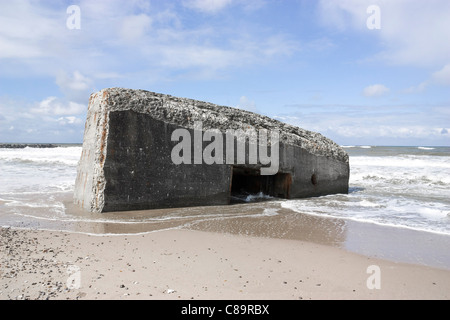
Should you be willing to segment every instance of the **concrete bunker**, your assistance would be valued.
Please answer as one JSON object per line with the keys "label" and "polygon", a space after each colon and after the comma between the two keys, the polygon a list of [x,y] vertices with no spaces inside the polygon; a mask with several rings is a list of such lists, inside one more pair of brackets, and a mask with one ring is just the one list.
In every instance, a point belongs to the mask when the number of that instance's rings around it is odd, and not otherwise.
{"label": "concrete bunker", "polygon": [[[91,95],[86,120],[82,153],[78,166],[73,201],[88,212],[106,212],[194,206],[228,205],[234,194],[242,193],[255,194],[261,192],[272,197],[288,199],[311,197],[339,193],[348,193],[349,167],[348,155],[338,144],[320,134],[299,128],[255,113],[205,102],[146,91],[109,87]],[[228,129],[236,131],[251,127],[257,130],[279,131],[279,159],[276,174],[262,175],[261,170],[268,166],[264,164],[243,164],[239,161],[230,162],[225,159],[222,163],[208,164],[203,161],[196,161],[196,148],[192,149],[192,161],[188,164],[173,163],[171,156],[175,143],[171,138],[172,133],[180,128],[189,131],[189,136],[194,137],[200,133],[194,123],[202,122],[202,132],[217,130],[225,134]],[[200,149],[204,151],[213,140],[202,140]]]}

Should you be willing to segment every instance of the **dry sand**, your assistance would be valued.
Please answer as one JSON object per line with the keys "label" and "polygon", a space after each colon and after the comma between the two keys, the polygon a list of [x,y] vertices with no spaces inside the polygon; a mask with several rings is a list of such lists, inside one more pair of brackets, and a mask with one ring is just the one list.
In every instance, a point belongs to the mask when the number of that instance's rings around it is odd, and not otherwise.
{"label": "dry sand", "polygon": [[[366,257],[337,247],[298,240],[276,239],[188,230],[167,230],[142,235],[96,236],[83,234],[32,230],[16,230],[2,228],[0,250],[0,299],[229,299],[443,299],[450,299],[450,271],[423,266],[400,263]],[[380,267],[380,289],[369,289],[366,281],[376,276],[366,272],[371,264]]]}

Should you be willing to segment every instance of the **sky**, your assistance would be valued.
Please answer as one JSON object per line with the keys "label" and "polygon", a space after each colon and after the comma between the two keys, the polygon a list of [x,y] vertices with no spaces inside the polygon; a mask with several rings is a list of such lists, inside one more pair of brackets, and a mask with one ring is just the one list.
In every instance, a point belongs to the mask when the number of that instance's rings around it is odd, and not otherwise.
{"label": "sky", "polygon": [[46,1],[32,0],[0,0],[0,142],[82,143],[89,95],[107,87],[121,87],[146,90],[205,101],[252,111],[322,134],[342,145],[385,145],[450,146],[450,0],[273,0],[95,0]]}

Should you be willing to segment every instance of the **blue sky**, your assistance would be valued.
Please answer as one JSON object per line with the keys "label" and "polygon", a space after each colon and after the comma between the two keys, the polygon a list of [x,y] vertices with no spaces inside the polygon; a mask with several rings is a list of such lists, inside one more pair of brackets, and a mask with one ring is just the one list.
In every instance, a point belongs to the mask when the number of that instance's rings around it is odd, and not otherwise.
{"label": "blue sky", "polygon": [[[323,134],[342,145],[450,145],[450,0],[321,0],[185,0],[173,1],[153,0],[109,1],[74,0],[68,1],[0,0],[0,142],[82,142],[87,105],[90,94],[107,87],[123,87],[141,89],[206,101],[253,111]],[[79,7],[79,17],[67,8],[72,5]],[[376,5],[379,15],[368,7]]]}

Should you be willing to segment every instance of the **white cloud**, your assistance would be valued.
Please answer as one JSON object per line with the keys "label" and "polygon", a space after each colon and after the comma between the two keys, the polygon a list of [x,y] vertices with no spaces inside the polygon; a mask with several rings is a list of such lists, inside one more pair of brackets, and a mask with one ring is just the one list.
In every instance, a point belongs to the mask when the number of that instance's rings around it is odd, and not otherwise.
{"label": "white cloud", "polygon": [[450,64],[447,64],[441,69],[433,73],[432,74],[429,79],[420,83],[419,85],[415,86],[413,86],[403,91],[405,93],[420,93],[424,92],[427,88],[431,86],[436,85],[450,86]]}
{"label": "white cloud", "polygon": [[60,87],[61,91],[66,95],[67,100],[73,101],[79,103],[87,103],[89,98],[90,94],[93,90],[93,81],[89,78],[85,76],[78,71],[75,71],[70,75],[63,71],[59,71],[56,77],[56,84]]}
{"label": "white cloud", "polygon": [[[250,20],[241,22],[242,28],[238,28],[229,20],[221,21],[217,24],[209,25],[200,23],[187,25],[182,15],[186,14],[186,10],[180,10],[179,6],[188,5],[194,9],[209,13],[214,13],[235,5],[244,11],[255,10],[265,5],[265,0],[202,0],[188,1],[171,4],[166,2],[152,3],[140,0],[133,0],[125,2],[117,0],[103,1],[81,0],[79,4],[81,11],[81,30],[67,30],[66,25],[66,8],[63,4],[58,5],[28,0],[17,2],[0,2],[0,20],[6,27],[0,28],[0,65],[3,75],[10,74],[16,76],[20,73],[27,76],[32,72],[37,76],[54,76],[59,87],[69,101],[85,103],[96,81],[107,78],[131,78],[138,74],[141,78],[146,74],[144,82],[153,82],[172,77],[179,77],[184,73],[209,77],[223,77],[223,73],[218,72],[224,69],[266,63],[291,54],[300,48],[300,44],[292,36],[269,28],[256,28]],[[10,58],[14,64],[8,63],[2,57]]]}
{"label": "white cloud", "polygon": [[168,45],[160,46],[154,54],[160,57],[159,60],[161,65],[168,68],[184,69],[193,68],[205,68],[213,70],[221,69],[238,64],[238,55],[232,50],[218,48],[211,46],[209,47],[198,44],[185,44],[183,45]]}
{"label": "white cloud", "polygon": [[83,91],[89,89],[92,82],[89,78],[84,76],[78,71],[74,71],[72,75],[73,76],[66,75],[68,74],[64,72],[60,72],[57,76],[56,81],[57,85],[63,89],[64,90]]}
{"label": "white cloud", "polygon": [[244,10],[251,11],[259,10],[260,9],[268,4],[268,1],[266,0],[240,0],[240,4],[243,6]]}
{"label": "white cloud", "polygon": [[447,105],[437,106],[428,106],[424,109],[420,107],[411,105],[389,105],[376,107],[356,105],[306,105],[302,104],[289,106],[289,113],[279,114],[276,118],[291,124],[310,130],[319,132],[341,144],[394,145],[400,143],[408,145],[418,145],[426,143],[428,145],[449,145],[448,136],[442,128],[448,128],[448,117],[450,110]]}
{"label": "white cloud", "polygon": [[[450,0],[435,0],[431,2],[420,0],[401,0],[393,1],[371,0],[321,0],[319,4],[319,13],[322,23],[340,31],[353,30],[366,33],[379,38],[383,47],[376,57],[390,63],[401,65],[415,65],[434,66],[449,63],[450,47],[445,39],[450,39]],[[370,5],[379,5],[381,12],[381,30],[368,30],[366,23],[369,16],[366,11]]]}
{"label": "white cloud", "polygon": [[439,84],[443,85],[450,86],[450,64],[448,64],[445,66],[440,70],[432,74],[432,77],[433,81]]}
{"label": "white cloud", "polygon": [[135,15],[124,17],[122,20],[122,25],[119,31],[119,35],[123,40],[127,42],[131,42],[139,40],[149,32],[151,28],[152,20],[148,15],[144,14],[138,14],[140,15]]}
{"label": "white cloud", "polygon": [[105,72],[103,73],[98,73],[94,74],[95,79],[118,79],[123,77],[124,76],[116,72]]}
{"label": "white cloud", "polygon": [[63,39],[62,28],[58,26],[58,20],[53,11],[41,6],[37,6],[29,1],[23,0],[21,1],[2,1],[0,9],[0,21],[2,21],[2,26],[0,29],[0,58],[37,58],[47,56],[53,56],[51,43],[57,43]]}
{"label": "white cloud", "polygon": [[239,100],[239,104],[236,107],[239,109],[241,109],[253,112],[257,112],[257,110],[255,102],[249,99],[245,96],[241,96]]}
{"label": "white cloud", "polygon": [[233,0],[185,0],[183,3],[186,7],[203,12],[208,13],[216,13],[222,10],[228,6],[232,4]]}
{"label": "white cloud", "polygon": [[420,93],[424,92],[429,85],[429,81],[425,81],[416,86],[412,86],[404,90],[403,91],[403,92],[408,94],[415,93]]}
{"label": "white cloud", "polygon": [[353,0],[355,1],[341,0],[320,0],[318,10],[320,20],[323,24],[340,31],[344,31],[350,28],[362,29],[360,27],[366,27],[366,21],[367,17],[366,10],[369,4],[363,1]]}
{"label": "white cloud", "polygon": [[37,107],[31,109],[30,112],[35,114],[48,115],[75,115],[84,113],[87,109],[85,105],[76,103],[72,101],[65,103],[56,97],[48,97],[39,103]]}
{"label": "white cloud", "polygon": [[74,124],[78,125],[83,123],[84,122],[80,119],[76,117],[72,116],[69,116],[65,117],[61,117],[58,119],[57,120],[60,125]]}
{"label": "white cloud", "polygon": [[6,118],[2,120],[0,116],[0,141],[21,142],[41,142],[45,141],[50,142],[79,142],[82,136],[83,131],[86,107],[72,102],[66,102],[55,97],[49,97],[40,102],[33,105],[24,100],[18,99],[11,99],[4,97],[0,97],[0,115],[5,114]]}
{"label": "white cloud", "polygon": [[[121,1],[117,0],[99,1],[79,0],[81,23],[81,30],[69,30],[66,25],[66,20],[69,16],[66,11],[68,5],[61,2],[52,2],[27,0],[17,1],[0,1],[0,20],[2,24],[0,31],[0,68],[3,74],[12,74],[16,77],[19,72],[28,75],[35,73],[39,75],[52,76],[56,75],[61,67],[70,71],[78,69],[82,73],[91,75],[97,72],[111,72],[111,65],[117,63],[119,59],[114,51],[109,49],[121,40],[139,38],[147,29],[148,22],[145,12],[150,9],[148,1],[139,0]],[[15,62],[14,67],[9,67],[11,61]],[[134,16],[133,14],[139,11],[144,13]],[[5,58],[10,59],[7,64]]]}
{"label": "white cloud", "polygon": [[390,91],[387,87],[381,84],[377,84],[369,86],[365,88],[364,88],[363,92],[364,96],[369,97],[379,97],[386,94]]}
{"label": "white cloud", "polygon": [[163,67],[164,72],[178,71],[189,72],[196,77],[203,75],[209,78],[216,76],[222,77],[224,73],[218,72],[226,69],[267,63],[281,57],[287,57],[299,50],[299,44],[288,35],[280,34],[253,34],[231,30],[215,29],[209,26],[193,30],[185,29],[176,30],[172,29],[156,30],[147,40],[136,50],[137,54],[154,66],[153,71],[159,70]]}
{"label": "white cloud", "polygon": [[274,35],[267,38],[262,41],[257,50],[260,50],[264,57],[288,56],[297,51],[300,50],[298,41],[291,40],[287,37],[283,35],[279,34],[278,35]]}
{"label": "white cloud", "polygon": [[233,5],[238,5],[244,10],[249,12],[259,10],[267,4],[267,0],[184,0],[183,3],[184,6],[197,11],[209,14],[215,14]]}

